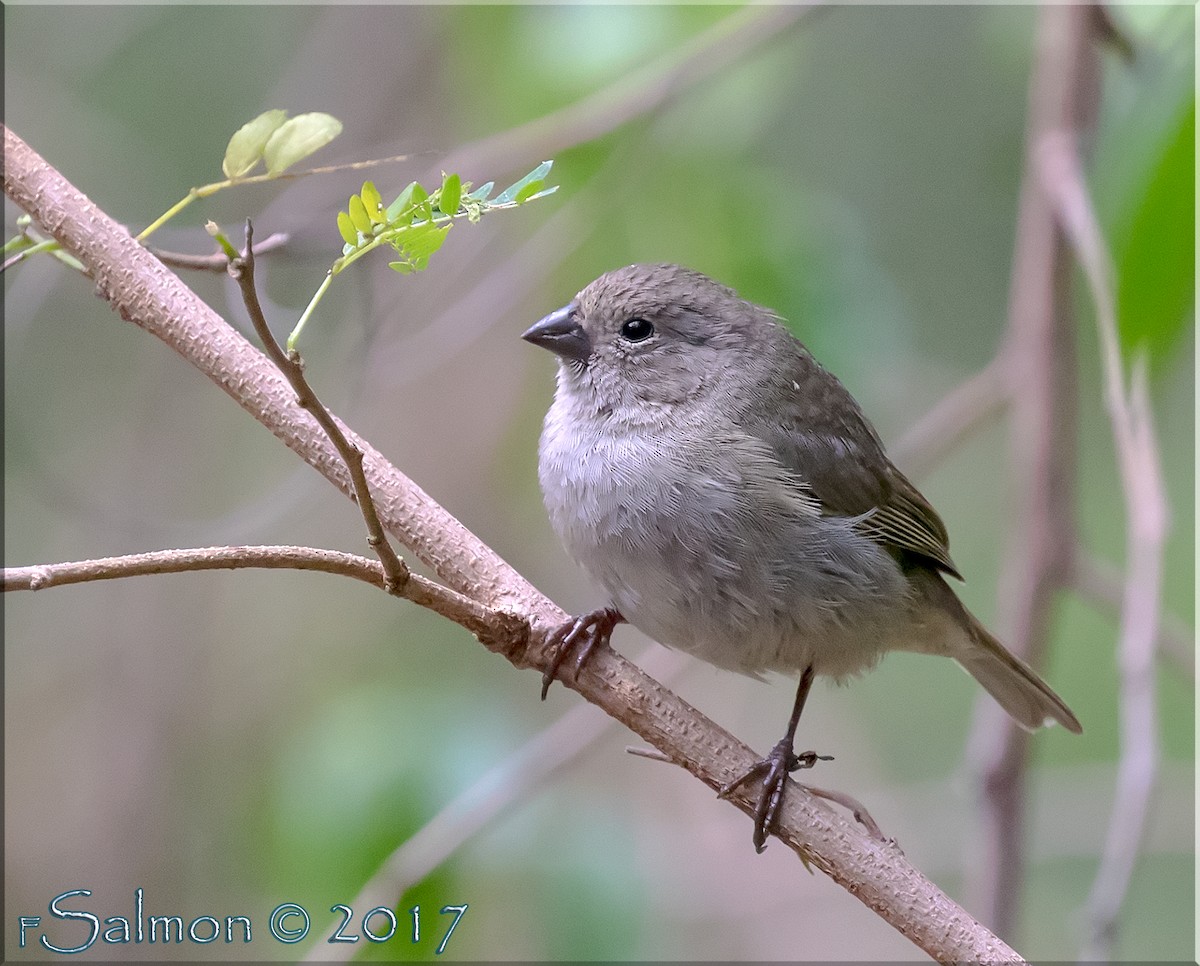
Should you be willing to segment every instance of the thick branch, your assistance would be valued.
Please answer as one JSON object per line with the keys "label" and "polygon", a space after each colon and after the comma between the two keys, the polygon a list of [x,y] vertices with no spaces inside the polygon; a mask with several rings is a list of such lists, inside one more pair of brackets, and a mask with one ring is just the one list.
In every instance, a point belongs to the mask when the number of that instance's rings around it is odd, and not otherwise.
{"label": "thick branch", "polygon": [[[344,464],[310,416],[297,407],[292,391],[274,367],[122,228],[102,212],[6,127],[4,190],[83,263],[101,295],[125,318],[155,335],[203,372],[298,454],[346,492],[350,489]],[[982,927],[903,858],[898,851],[863,834],[828,807],[793,784],[778,818],[779,838],[891,923],[899,931],[938,960],[1021,961],[1015,952]],[[534,625],[533,649],[518,640],[485,643],[519,667],[542,666],[546,632],[567,616],[365,442],[351,432],[346,433],[365,454],[364,468],[373,488],[384,525],[454,589],[486,605],[515,612]],[[603,650],[569,685],[715,790],[749,768],[758,759],[753,751],[611,650]],[[743,793],[730,798],[749,816],[756,802]]]}

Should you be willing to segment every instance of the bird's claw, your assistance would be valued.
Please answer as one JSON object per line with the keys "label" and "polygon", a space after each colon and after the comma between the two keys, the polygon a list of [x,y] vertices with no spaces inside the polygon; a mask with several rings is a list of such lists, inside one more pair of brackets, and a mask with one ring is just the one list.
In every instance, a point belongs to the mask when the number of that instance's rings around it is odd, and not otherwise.
{"label": "bird's claw", "polygon": [[547,649],[555,652],[543,675],[541,699],[545,700],[550,686],[557,676],[561,666],[572,651],[576,649],[575,672],[576,677],[595,649],[599,646],[608,644],[615,626],[625,620],[614,608],[604,607],[567,620],[551,634],[547,642]]}
{"label": "bird's claw", "polygon": [[761,853],[766,847],[766,839],[774,823],[784,792],[789,774],[794,771],[813,767],[818,760],[833,760],[833,756],[820,755],[812,750],[797,754],[792,750],[789,739],[785,738],[775,745],[769,754],[736,779],[722,786],[718,797],[727,798],[740,787],[757,778],[762,778],[762,788],[756,808],[753,841],[757,853]]}

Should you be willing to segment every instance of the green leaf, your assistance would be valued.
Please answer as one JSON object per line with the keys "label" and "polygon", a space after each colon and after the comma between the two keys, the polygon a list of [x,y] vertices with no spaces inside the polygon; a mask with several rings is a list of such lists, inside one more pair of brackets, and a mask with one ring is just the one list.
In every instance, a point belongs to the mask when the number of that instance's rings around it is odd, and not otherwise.
{"label": "green leaf", "polygon": [[1147,345],[1156,358],[1164,356],[1183,330],[1194,306],[1195,238],[1192,221],[1194,208],[1195,170],[1193,151],[1195,132],[1195,101],[1191,100],[1170,128],[1150,166],[1136,203],[1122,231],[1118,231],[1115,255],[1118,281],[1118,316],[1123,346],[1130,350]]}
{"label": "green leaf", "polygon": [[344,211],[339,211],[337,217],[337,224],[339,232],[348,246],[357,247],[358,243],[358,235],[354,225],[348,213]]}
{"label": "green leaf", "polygon": [[514,199],[514,203],[519,205],[542,192],[545,187],[545,182],[542,180],[535,180],[524,185],[516,195]]}
{"label": "green leaf", "polygon": [[[400,261],[390,263],[390,267],[403,273],[426,269],[431,256],[443,245],[446,236],[452,226],[449,222],[440,225],[430,222],[419,222],[406,229],[401,229],[390,242],[401,257]],[[399,265],[409,266],[399,269]]]}
{"label": "green leaf", "polygon": [[450,228],[450,223],[436,224],[429,222],[421,222],[406,230],[402,230],[392,242],[392,246],[399,252],[410,259],[428,258],[441,247],[446,235]]}
{"label": "green leaf", "polygon": [[494,181],[489,181],[465,196],[466,200],[471,201],[485,201],[494,187]]}
{"label": "green leaf", "polygon": [[407,262],[397,261],[388,262],[390,268],[401,274],[408,274],[414,271],[413,265]]}
{"label": "green leaf", "polygon": [[386,217],[388,223],[393,224],[398,220],[403,212],[411,206],[414,191],[420,186],[414,181],[407,186],[396,199],[387,206]]}
{"label": "green leaf", "polygon": [[356,229],[369,237],[373,232],[372,223],[362,199],[358,194],[349,198],[348,212],[350,220]]}
{"label": "green leaf", "polygon": [[431,206],[428,202],[429,196],[428,192],[418,183],[414,183],[410,205],[414,207],[413,220],[423,220],[428,221],[432,219],[432,210]]}
{"label": "green leaf", "polygon": [[528,184],[535,181],[544,181],[552,167],[554,161],[550,160],[544,162],[505,190],[490,203],[496,206],[513,202],[519,192]]}
{"label": "green leaf", "polygon": [[226,149],[222,165],[222,169],[227,178],[234,179],[244,177],[252,171],[263,157],[265,147],[272,135],[287,120],[287,111],[274,109],[265,112],[243,125],[231,138]]}
{"label": "green leaf", "polygon": [[443,244],[447,234],[452,226],[449,222],[440,226],[432,225],[424,226],[420,229],[413,229],[414,238],[404,240],[404,252],[416,262],[427,261]]}
{"label": "green leaf", "polygon": [[457,213],[462,195],[461,177],[457,174],[444,175],[438,203],[438,207],[444,214],[452,216]]}
{"label": "green leaf", "polygon": [[342,123],[327,113],[311,112],[294,117],[285,122],[271,135],[263,150],[269,175],[278,175],[334,139],[341,133]]}
{"label": "green leaf", "polygon": [[382,223],[384,219],[382,211],[382,197],[373,182],[365,181],[362,187],[360,195],[366,212],[373,223]]}

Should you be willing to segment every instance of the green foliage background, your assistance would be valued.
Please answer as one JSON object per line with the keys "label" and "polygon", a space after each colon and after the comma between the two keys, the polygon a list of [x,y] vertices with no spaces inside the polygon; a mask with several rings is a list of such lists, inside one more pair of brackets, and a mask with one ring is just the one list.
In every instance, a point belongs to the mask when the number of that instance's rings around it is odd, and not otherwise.
{"label": "green foliage background", "polygon": [[[807,17],[654,111],[580,145],[557,144],[552,126],[514,155],[486,138],[617,85],[646,83],[640,73],[734,11],[721,7],[7,7],[5,121],[113,216],[141,228],[193,185],[217,179],[226,139],[265,108],[329,111],[346,130],[315,164],[413,152],[413,160],[371,172],[385,197],[448,168],[475,182],[512,180],[552,156],[557,195],[455,231],[424,273],[403,278],[368,260],[332,290],[301,344],[310,376],[331,407],[538,585],[572,610],[598,602],[553,541],[535,488],[536,439],[554,378],[551,360],[516,337],[602,271],[637,260],[675,260],[709,272],[782,313],[817,355],[848,384],[889,441],[995,353],[1005,317],[1035,8],[837,7]],[[578,701],[561,688],[539,705],[535,676],[515,673],[454,626],[345,581],[314,575],[247,572],[150,578],[5,598],[7,959],[48,953],[16,948],[11,915],[40,914],[55,893],[87,887],[99,915],[131,915],[133,888],[143,887],[155,914],[252,916],[259,931],[252,946],[119,948],[120,958],[294,957],[262,928],[276,903],[305,903],[319,935],[391,852],[480,776]],[[113,317],[82,279],[45,258],[5,274],[5,563],[21,565],[177,546],[279,542],[362,549],[356,511],[169,351]],[[908,958],[920,955],[859,904],[776,846],[755,857],[746,820],[675,770],[624,754],[630,736],[617,730],[469,842],[398,905],[421,905],[428,937],[444,904],[471,905],[444,956],[456,959]],[[1147,350],[1172,511],[1165,604],[1190,627],[1194,619],[1194,120],[1192,7],[1116,7],[1139,49],[1134,65],[1104,54],[1104,95],[1090,175],[1118,269],[1124,348]],[[945,662],[899,655],[847,689],[817,689],[801,740],[838,755],[819,782],[854,793],[938,884],[959,895],[976,825],[963,750],[977,689]],[[1047,675],[1086,725],[1082,739],[1056,731],[1037,738],[1031,787],[1029,882],[1014,946],[1033,959],[1073,958],[1111,804],[1117,748],[1114,621],[1086,603],[1062,600]],[[1194,921],[1194,685],[1167,663],[1160,678],[1163,777],[1118,949],[1125,959],[1191,959]],[[286,334],[341,247],[334,216],[363,178],[350,173],[227,192],[194,206],[155,239],[165,248],[207,252],[204,219],[291,233],[292,243],[259,265],[271,321]],[[969,605],[993,623],[995,584],[1012,514],[1004,427],[988,424],[919,483],[949,523]],[[1080,298],[1079,522],[1095,556],[1122,561],[1123,519],[1089,306]],[[758,748],[773,741],[790,705],[791,682],[761,685],[691,663],[674,684],[693,703]],[[188,279],[221,313],[241,324],[236,290],[218,276]],[[398,940],[362,951],[370,958],[434,958],[434,942]],[[624,628],[616,646],[635,658],[648,645]],[[82,933],[77,924],[52,923],[65,943]]]}

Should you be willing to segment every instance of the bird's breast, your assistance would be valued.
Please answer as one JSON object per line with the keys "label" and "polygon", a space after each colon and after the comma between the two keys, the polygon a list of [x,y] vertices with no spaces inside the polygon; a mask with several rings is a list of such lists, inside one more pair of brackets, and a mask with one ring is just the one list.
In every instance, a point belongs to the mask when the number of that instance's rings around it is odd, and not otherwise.
{"label": "bird's breast", "polygon": [[[903,578],[890,558],[842,519],[823,517],[805,487],[775,462],[760,442],[725,426],[671,426],[658,431],[629,431],[605,418],[580,420],[556,404],[548,415],[540,447],[539,476],[551,522],[567,550],[602,587],[629,622],[665,645],[688,651],[720,667],[755,674],[768,670],[790,671],[813,662],[822,673],[845,675],[873,663],[882,647],[882,635],[861,635],[865,617],[903,593]],[[852,637],[844,631],[853,624],[859,629]]]}

